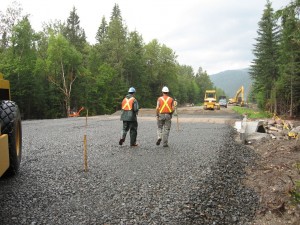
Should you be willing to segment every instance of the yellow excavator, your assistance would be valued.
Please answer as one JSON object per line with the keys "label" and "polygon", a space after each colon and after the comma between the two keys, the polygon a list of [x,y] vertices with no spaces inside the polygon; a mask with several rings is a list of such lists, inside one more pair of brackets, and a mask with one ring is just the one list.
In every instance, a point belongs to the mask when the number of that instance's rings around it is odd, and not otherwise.
{"label": "yellow excavator", "polygon": [[245,105],[244,96],[244,88],[242,85],[237,91],[234,97],[229,99],[228,104],[238,105],[242,107]]}
{"label": "yellow excavator", "polygon": [[11,101],[10,90],[10,85],[9,81],[4,79],[2,74],[0,72],[0,177],[5,174],[9,175],[13,175],[17,174],[20,166],[22,151],[22,141],[21,118],[19,108],[15,102]]}

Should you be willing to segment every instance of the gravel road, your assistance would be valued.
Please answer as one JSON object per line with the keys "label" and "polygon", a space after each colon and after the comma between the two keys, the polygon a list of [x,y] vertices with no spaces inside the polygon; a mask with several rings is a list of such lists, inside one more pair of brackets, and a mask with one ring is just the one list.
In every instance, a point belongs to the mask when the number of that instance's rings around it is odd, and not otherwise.
{"label": "gravel road", "polygon": [[[63,119],[23,121],[23,156],[19,175],[12,178],[0,178],[0,224],[15,224],[20,225],[49,224],[57,225],[98,224],[108,225],[117,224],[169,224],[173,225],[194,224],[249,224],[253,218],[258,205],[258,197],[253,190],[246,188],[242,183],[245,172],[245,166],[253,164],[256,156],[251,149],[239,144],[234,141],[235,132],[231,126],[225,123],[199,121],[197,115],[180,115],[180,125],[177,131],[176,118],[174,116],[169,141],[169,148],[155,145],[156,139],[156,122],[154,116],[139,115],[138,139],[139,147],[133,148],[129,146],[129,135],[123,146],[118,145],[122,123],[117,115],[89,117],[85,127],[86,118],[69,118]],[[88,171],[84,172],[83,147],[83,141],[85,133],[87,138],[88,166]]]}

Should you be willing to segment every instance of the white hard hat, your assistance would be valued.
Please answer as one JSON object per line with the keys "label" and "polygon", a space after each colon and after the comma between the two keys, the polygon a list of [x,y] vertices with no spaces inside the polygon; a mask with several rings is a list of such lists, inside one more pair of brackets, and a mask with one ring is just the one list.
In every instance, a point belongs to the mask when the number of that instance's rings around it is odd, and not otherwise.
{"label": "white hard hat", "polygon": [[169,90],[167,86],[165,86],[162,88],[162,92],[169,92]]}
{"label": "white hard hat", "polygon": [[128,91],[130,93],[135,93],[136,91],[134,87],[130,87]]}

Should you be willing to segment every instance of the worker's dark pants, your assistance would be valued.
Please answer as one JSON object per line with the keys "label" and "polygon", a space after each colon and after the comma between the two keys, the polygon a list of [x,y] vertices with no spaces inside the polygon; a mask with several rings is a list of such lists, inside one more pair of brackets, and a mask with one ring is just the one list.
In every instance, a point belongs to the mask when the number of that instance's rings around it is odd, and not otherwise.
{"label": "worker's dark pants", "polygon": [[130,130],[130,145],[136,144],[137,133],[138,123],[137,121],[123,121],[123,127],[122,134],[122,138],[125,139],[128,131]]}

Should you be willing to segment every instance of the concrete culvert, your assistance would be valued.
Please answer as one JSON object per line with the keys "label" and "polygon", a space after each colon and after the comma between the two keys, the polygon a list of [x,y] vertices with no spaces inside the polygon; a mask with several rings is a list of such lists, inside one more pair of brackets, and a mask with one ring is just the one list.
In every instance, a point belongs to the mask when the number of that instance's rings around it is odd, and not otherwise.
{"label": "concrete culvert", "polygon": [[262,133],[266,133],[265,127],[263,125],[259,125],[257,128],[257,132]]}

